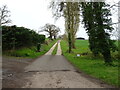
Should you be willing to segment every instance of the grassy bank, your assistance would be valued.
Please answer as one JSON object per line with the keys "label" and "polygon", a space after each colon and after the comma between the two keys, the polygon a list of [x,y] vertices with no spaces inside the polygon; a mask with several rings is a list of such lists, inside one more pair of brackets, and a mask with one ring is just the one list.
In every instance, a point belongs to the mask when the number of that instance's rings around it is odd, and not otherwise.
{"label": "grassy bank", "polygon": [[36,58],[46,53],[52,46],[57,40],[53,40],[55,41],[50,41],[47,46],[47,44],[42,44],[41,47],[41,51],[39,52],[36,51],[36,46],[31,47],[27,48],[23,48],[15,50],[3,51],[3,56],[8,56],[19,57],[23,58],[21,57],[28,58]]}
{"label": "grassy bank", "polygon": [[[113,63],[117,66],[112,67],[114,66],[107,66],[104,64],[104,60],[103,60],[102,56],[94,57],[90,51],[88,47],[88,41],[86,40],[77,40],[75,44],[76,45],[76,49],[71,50],[74,51],[70,54],[66,52],[68,49],[67,43],[66,42],[62,40],[61,42],[61,46],[63,53],[64,56],[76,67],[80,70],[86,73],[87,74],[88,74],[101,80],[111,85],[118,86],[120,85],[120,83],[118,83],[118,61],[116,60],[115,59]],[[79,57],[75,56],[78,54],[82,55]],[[113,55],[115,54],[113,53],[112,53]],[[116,52],[115,53],[116,55]]]}
{"label": "grassy bank", "polygon": [[52,53],[52,55],[55,55],[57,53],[58,43]]}

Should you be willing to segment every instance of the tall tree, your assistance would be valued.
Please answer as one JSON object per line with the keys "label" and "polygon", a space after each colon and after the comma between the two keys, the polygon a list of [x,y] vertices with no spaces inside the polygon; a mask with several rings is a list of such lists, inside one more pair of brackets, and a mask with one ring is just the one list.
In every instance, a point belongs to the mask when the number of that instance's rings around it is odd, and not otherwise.
{"label": "tall tree", "polygon": [[65,29],[68,35],[68,43],[70,39],[71,43],[71,48],[75,48],[75,36],[79,28],[80,16],[80,6],[78,2],[66,2],[66,9],[64,9],[64,16],[66,25],[66,29]]}
{"label": "tall tree", "polygon": [[89,38],[89,47],[91,51],[92,51],[95,56],[97,55],[99,51],[96,45],[97,43],[97,36],[96,38],[97,33],[96,35],[97,31],[95,30],[98,28],[95,28],[96,26],[94,18],[93,2],[86,2],[82,3],[82,9],[83,19],[84,25],[88,34]]}
{"label": "tall tree", "polygon": [[52,33],[52,35],[54,38],[55,40],[57,37],[59,31],[60,33],[60,28],[56,27],[54,27],[54,29]]}
{"label": "tall tree", "polygon": [[75,36],[77,31],[78,31],[79,26],[79,22],[80,18],[79,20],[80,14],[79,15],[80,11],[80,3],[78,2],[67,2],[67,0],[63,1],[65,2],[60,2],[52,1],[50,8],[52,8],[53,14],[55,17],[57,19],[62,16],[65,18],[65,31],[67,35],[69,48],[69,53],[70,53],[72,48],[75,48],[75,44],[74,46],[75,40]]}
{"label": "tall tree", "polygon": [[39,32],[43,32],[44,31],[48,33],[49,34],[49,38],[52,40],[53,40],[52,38],[53,36],[55,40],[57,38],[55,37],[59,34],[57,33],[61,31],[60,30],[59,27],[56,26],[52,24],[46,24],[44,27],[43,26]]}
{"label": "tall tree", "polygon": [[[11,22],[12,21],[8,18],[10,17],[9,12],[10,12],[7,7],[6,5],[2,5],[4,6],[0,7],[0,35],[2,35],[2,25],[6,24]],[[2,45],[1,41],[2,43],[2,38],[0,36],[0,51],[1,49]]]}
{"label": "tall tree", "polygon": [[79,29],[79,26],[80,22],[79,24],[80,20],[80,3],[78,2],[74,2],[73,4],[72,13],[71,11],[72,15],[72,23],[71,21],[72,25],[72,38],[73,36],[72,41],[72,48],[75,48],[75,46],[76,34]]}
{"label": "tall tree", "polygon": [[116,48],[115,44],[114,43],[110,38],[110,32],[114,31],[113,30],[112,26],[111,25],[112,21],[110,17],[108,16],[111,16],[110,10],[108,10],[107,6],[110,6],[104,3],[106,2],[94,2],[90,3],[86,2],[88,3],[82,3],[82,7],[83,21],[85,25],[86,30],[89,36],[90,48],[91,50],[94,54],[95,55],[99,53],[101,53],[103,55],[105,62],[105,63],[110,64],[111,64],[112,60],[111,59],[111,55],[110,51],[113,50],[113,52]]}
{"label": "tall tree", "polygon": [[2,26],[4,24],[10,23],[12,21],[9,19],[10,15],[9,14],[10,12],[5,4],[4,6],[3,4],[3,7],[0,7],[0,26]]}

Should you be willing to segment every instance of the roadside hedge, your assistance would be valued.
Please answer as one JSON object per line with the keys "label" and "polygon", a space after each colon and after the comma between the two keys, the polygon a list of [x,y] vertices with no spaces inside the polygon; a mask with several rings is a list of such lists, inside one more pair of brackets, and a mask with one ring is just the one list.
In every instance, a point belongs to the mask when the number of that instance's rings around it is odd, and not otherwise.
{"label": "roadside hedge", "polygon": [[2,49],[5,50],[20,49],[18,48],[27,47],[36,46],[38,42],[39,43],[44,43],[45,39],[45,35],[41,35],[37,33],[33,30],[23,27],[18,27],[15,25],[13,26],[2,26]]}

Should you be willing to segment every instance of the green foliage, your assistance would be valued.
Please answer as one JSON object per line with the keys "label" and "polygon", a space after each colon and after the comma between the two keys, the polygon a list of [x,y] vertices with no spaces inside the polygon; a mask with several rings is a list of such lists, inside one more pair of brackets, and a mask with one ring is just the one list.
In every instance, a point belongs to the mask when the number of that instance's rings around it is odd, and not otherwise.
{"label": "green foliage", "polygon": [[89,47],[91,51],[92,51],[95,56],[99,54],[100,52],[103,56],[105,61],[105,63],[110,63],[112,62],[111,57],[111,51],[110,53],[111,49],[113,51],[117,50],[117,48],[113,41],[110,38],[110,34],[113,30],[112,26],[111,25],[112,21],[110,20],[112,19],[108,17],[111,16],[110,10],[109,10],[106,8],[110,5],[107,5],[103,2],[90,2],[88,3],[82,3],[82,7],[83,21],[85,25],[86,30],[89,36],[89,43],[90,43]]}
{"label": "green foliage", "polygon": [[57,53],[58,43],[52,53],[52,55],[55,55]]}
{"label": "green foliage", "polygon": [[51,42],[50,40],[49,45],[43,44],[41,44],[41,52],[35,52],[37,51],[36,46],[33,46],[28,48],[28,47],[21,48],[14,50],[5,51],[4,50],[3,55],[8,56],[12,57],[10,56],[17,57],[21,58],[19,57],[24,58],[36,58],[46,53],[53,45],[54,43],[55,45],[56,40],[52,41]]}
{"label": "green foliage", "polygon": [[[76,49],[73,49],[73,53],[66,53],[67,49],[68,50],[67,44],[68,43],[62,40],[61,43],[62,52],[65,57],[76,67],[80,70],[91,76],[95,77],[111,85],[117,86],[118,87],[120,85],[119,80],[118,74],[119,72],[118,70],[120,61],[118,59],[118,61],[113,58],[113,60],[114,66],[106,66],[104,63],[104,61],[102,57],[100,56],[95,57],[92,55],[90,50],[89,49],[89,41],[87,40],[76,40],[75,46],[76,44]],[[112,56],[117,55],[118,51],[117,53],[113,52],[112,55]],[[78,57],[76,56],[76,54],[80,54],[82,56]],[[87,53],[86,55],[82,55],[82,53]]]}
{"label": "green foliage", "polygon": [[42,43],[38,43],[37,46],[37,51],[40,52],[41,44]]}
{"label": "green foliage", "polygon": [[118,56],[120,60],[120,40],[118,40]]}
{"label": "green foliage", "polygon": [[2,43],[3,45],[2,46],[3,50],[7,50],[18,49],[22,47],[30,47],[35,45],[36,47],[37,43],[44,43],[45,39],[45,36],[44,35],[40,35],[34,31],[23,27],[11,26],[2,26]]}

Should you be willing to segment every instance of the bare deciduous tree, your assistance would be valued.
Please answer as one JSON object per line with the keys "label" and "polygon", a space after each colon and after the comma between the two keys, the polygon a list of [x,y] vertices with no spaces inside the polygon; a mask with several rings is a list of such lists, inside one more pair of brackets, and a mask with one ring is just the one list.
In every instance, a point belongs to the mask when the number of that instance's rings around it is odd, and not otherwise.
{"label": "bare deciduous tree", "polygon": [[49,35],[49,37],[52,41],[52,37],[54,37],[55,40],[57,38],[55,37],[59,34],[57,33],[61,31],[60,30],[59,27],[54,26],[56,25],[50,24],[46,24],[45,26],[40,29],[42,30],[38,32],[43,32],[44,31],[48,33]]}
{"label": "bare deciduous tree", "polygon": [[2,5],[4,6],[0,7],[0,26],[2,26],[4,24],[10,23],[12,21],[8,18],[11,16],[9,14],[10,12],[7,7],[7,5]]}

